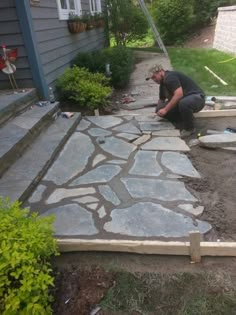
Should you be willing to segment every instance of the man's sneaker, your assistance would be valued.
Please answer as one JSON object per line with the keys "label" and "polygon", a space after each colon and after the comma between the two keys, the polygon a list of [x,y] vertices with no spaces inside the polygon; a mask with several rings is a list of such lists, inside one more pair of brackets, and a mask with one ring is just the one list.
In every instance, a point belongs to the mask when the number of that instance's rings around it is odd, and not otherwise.
{"label": "man's sneaker", "polygon": [[186,130],[184,129],[180,132],[180,136],[181,138],[185,138],[190,136],[195,133],[195,129],[193,128],[194,129]]}

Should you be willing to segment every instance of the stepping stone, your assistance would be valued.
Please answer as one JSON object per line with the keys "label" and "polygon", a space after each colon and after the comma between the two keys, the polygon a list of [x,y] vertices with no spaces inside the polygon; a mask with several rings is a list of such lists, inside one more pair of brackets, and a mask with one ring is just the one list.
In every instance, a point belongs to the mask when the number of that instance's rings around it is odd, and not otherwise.
{"label": "stepping stone", "polygon": [[115,136],[120,137],[131,141],[138,138],[139,136],[135,134],[127,133],[120,133]]}
{"label": "stepping stone", "polygon": [[132,134],[141,135],[141,133],[140,129],[138,129],[132,122],[128,122],[130,123],[123,124],[117,127],[113,128],[114,131],[120,131],[118,132],[128,133]]}
{"label": "stepping stone", "polygon": [[28,201],[31,203],[35,203],[40,201],[42,198],[42,196],[47,187],[43,185],[40,184],[36,189],[32,195],[29,199]]}
{"label": "stepping stone", "polygon": [[158,176],[162,173],[162,169],[157,161],[157,152],[145,151],[138,151],[135,156],[134,159],[135,161],[133,167],[130,169],[129,174],[135,175],[150,176]]}
{"label": "stepping stone", "polygon": [[125,141],[121,139],[119,139],[115,137],[107,137],[105,143],[101,144],[99,144],[102,149],[107,152],[114,156],[125,159],[128,159],[130,155],[137,147],[130,143],[128,143]]}
{"label": "stepping stone", "polygon": [[101,128],[90,128],[88,131],[88,133],[92,136],[96,137],[103,136],[108,136],[112,134],[112,132]]}
{"label": "stepping stone", "polygon": [[157,131],[152,132],[152,135],[155,136],[170,137],[180,137],[180,131],[177,129],[173,129],[169,130],[165,130]]}
{"label": "stepping stone", "polygon": [[184,200],[187,201],[197,201],[197,199],[190,193],[188,191],[185,187],[184,183],[175,181],[163,180],[154,179],[134,178],[121,178],[121,180],[124,184],[131,197],[136,198],[151,198],[166,201]]}
{"label": "stepping stone", "polygon": [[102,185],[98,186],[99,191],[104,198],[105,199],[115,205],[119,205],[120,203],[120,201],[118,197],[114,191],[109,187],[111,186],[105,185]]}
{"label": "stepping stone", "polygon": [[76,129],[78,131],[82,131],[88,128],[91,124],[90,122],[84,119],[82,119]]}
{"label": "stepping stone", "polygon": [[192,204],[182,204],[178,206],[180,208],[191,214],[195,215],[193,216],[198,216],[202,214],[204,210],[204,207],[203,206],[199,206],[195,208],[194,208]]}
{"label": "stepping stone", "polygon": [[70,204],[62,206],[52,209],[45,212],[42,216],[44,217],[50,215],[55,215],[54,229],[55,227],[55,235],[60,236],[89,235],[94,235],[98,233],[98,231],[94,224],[93,218],[91,213],[86,210],[78,205],[74,204]]}
{"label": "stepping stone", "polygon": [[155,204],[150,202],[140,202],[129,207],[120,209],[113,210],[110,215],[112,220],[104,224],[104,230],[108,232],[130,236],[139,237],[164,237],[168,238],[173,237],[183,237],[188,236],[190,231],[199,231],[203,234],[212,229],[211,225],[205,222],[197,220],[195,225],[192,219],[181,214],[165,208],[159,204]]}
{"label": "stepping stone", "polygon": [[93,167],[96,165],[100,162],[106,159],[106,157],[102,154],[98,154],[94,159],[92,164],[92,168]]}
{"label": "stepping stone", "polygon": [[117,165],[101,165],[103,166],[99,166],[93,170],[90,171],[84,175],[79,177],[79,178],[74,180],[69,186],[75,186],[83,184],[100,183],[107,183],[121,171],[121,167]]}
{"label": "stepping stone", "polygon": [[181,175],[198,178],[202,177],[200,175],[193,166],[192,164],[186,155],[175,152],[164,152],[162,155],[161,162],[163,165],[174,173]]}
{"label": "stepping stone", "polygon": [[87,119],[98,126],[105,129],[116,126],[117,125],[122,123],[123,121],[123,120],[117,117],[113,116],[88,116]]}
{"label": "stepping stone", "polygon": [[157,131],[164,130],[175,129],[175,127],[169,122],[141,122],[139,123],[141,131]]}
{"label": "stepping stone", "polygon": [[142,145],[141,148],[143,150],[162,151],[182,151],[187,152],[185,151],[190,151],[190,149],[183,140],[177,137],[156,137],[158,138],[154,138],[150,141]]}
{"label": "stepping stone", "polygon": [[87,165],[88,160],[92,155],[95,149],[95,148],[91,141],[90,137],[81,133],[74,133],[68,141],[57,159],[51,167],[48,172],[44,178],[45,180],[52,181],[57,185],[60,185],[65,183],[73,177],[83,171]]}
{"label": "stepping stone", "polygon": [[66,198],[79,196],[84,195],[92,194],[96,193],[96,190],[94,188],[90,187],[86,188],[81,188],[69,189],[59,188],[54,191],[49,197],[46,201],[46,204],[49,204],[56,203]]}
{"label": "stepping stone", "polygon": [[140,137],[132,143],[137,146],[142,144],[148,141],[151,137],[151,135],[149,134],[144,134],[144,135]]}
{"label": "stepping stone", "polygon": [[106,211],[103,205],[98,211],[99,218],[101,218],[101,219],[106,216]]}
{"label": "stepping stone", "polygon": [[204,136],[199,138],[200,144],[202,146],[211,148],[215,148],[231,146],[236,146],[236,134],[214,134],[216,135],[212,135]]}

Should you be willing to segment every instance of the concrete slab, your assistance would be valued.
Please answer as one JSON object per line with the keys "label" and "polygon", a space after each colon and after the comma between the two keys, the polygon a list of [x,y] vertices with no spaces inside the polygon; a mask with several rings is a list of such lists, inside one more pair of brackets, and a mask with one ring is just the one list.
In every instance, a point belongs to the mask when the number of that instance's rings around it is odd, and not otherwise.
{"label": "concrete slab", "polygon": [[231,146],[236,146],[236,134],[230,133],[226,134],[219,134],[204,136],[199,138],[199,144],[202,146],[212,148],[224,147]]}
{"label": "concrete slab", "polygon": [[186,152],[190,151],[190,149],[183,140],[176,137],[156,137],[158,138],[154,138],[148,142],[142,145],[141,148],[143,150],[162,151],[181,151]]}
{"label": "concrete slab", "polygon": [[141,202],[126,208],[116,209],[112,211],[111,215],[112,221],[105,223],[104,228],[107,232],[139,237],[167,237],[165,238],[174,237],[184,237],[189,235],[189,231],[200,231],[201,233],[205,233],[212,229],[211,224],[197,220],[195,225],[192,219],[183,215],[170,210],[160,205],[149,202]]}

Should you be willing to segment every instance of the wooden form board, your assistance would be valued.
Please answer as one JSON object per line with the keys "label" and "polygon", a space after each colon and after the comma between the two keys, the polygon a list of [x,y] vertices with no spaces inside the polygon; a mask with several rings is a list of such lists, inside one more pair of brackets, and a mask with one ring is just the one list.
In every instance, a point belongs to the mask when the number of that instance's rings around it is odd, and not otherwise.
{"label": "wooden form board", "polygon": [[225,117],[236,116],[236,109],[232,109],[230,110],[217,110],[201,111],[199,112],[194,114],[194,117],[200,118],[221,117]]}
{"label": "wooden form board", "polygon": [[[119,240],[101,240],[103,239],[95,240],[67,239],[57,239],[59,250],[61,252],[86,251],[122,252],[144,254],[176,255],[184,255],[191,256],[191,260],[196,262],[199,260],[198,255],[203,256],[236,256],[236,242],[200,242],[199,245],[200,251],[199,251],[197,243],[200,238],[195,234],[198,240],[187,242],[177,242],[173,241],[169,242],[159,241],[141,241]],[[191,249],[190,243],[195,247]]]}

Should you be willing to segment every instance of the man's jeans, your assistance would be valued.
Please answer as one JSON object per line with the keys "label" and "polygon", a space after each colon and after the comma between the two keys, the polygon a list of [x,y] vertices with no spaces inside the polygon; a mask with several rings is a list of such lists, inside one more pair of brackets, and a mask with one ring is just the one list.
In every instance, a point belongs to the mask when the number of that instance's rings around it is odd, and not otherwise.
{"label": "man's jeans", "polygon": [[[183,129],[188,130],[190,130],[194,128],[194,121],[193,113],[200,112],[198,111],[202,110],[205,104],[205,100],[203,95],[197,94],[193,94],[182,98],[177,105],[168,112],[163,118],[167,118],[170,122],[177,123],[182,122],[183,124]],[[168,101],[165,101],[160,104],[158,104],[156,108],[156,112],[167,105]]]}

